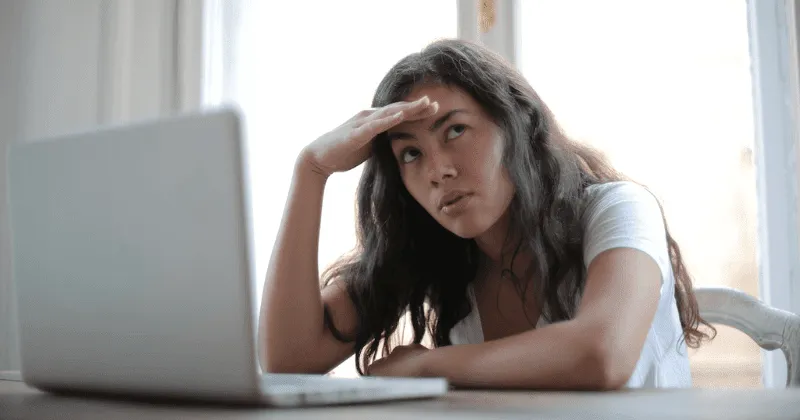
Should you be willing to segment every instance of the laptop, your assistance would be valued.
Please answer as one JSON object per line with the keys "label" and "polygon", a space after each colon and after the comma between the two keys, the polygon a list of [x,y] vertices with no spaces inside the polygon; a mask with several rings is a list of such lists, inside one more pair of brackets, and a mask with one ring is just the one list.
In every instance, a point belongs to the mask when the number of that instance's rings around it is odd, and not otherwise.
{"label": "laptop", "polygon": [[447,392],[448,384],[444,378],[337,378],[328,376],[262,373],[257,358],[257,305],[247,163],[241,115],[236,109],[217,109],[11,145],[8,152],[10,210],[14,275],[18,306],[22,379],[31,386],[50,392],[84,392],[136,396],[250,403],[277,406],[300,406],[435,397]]}

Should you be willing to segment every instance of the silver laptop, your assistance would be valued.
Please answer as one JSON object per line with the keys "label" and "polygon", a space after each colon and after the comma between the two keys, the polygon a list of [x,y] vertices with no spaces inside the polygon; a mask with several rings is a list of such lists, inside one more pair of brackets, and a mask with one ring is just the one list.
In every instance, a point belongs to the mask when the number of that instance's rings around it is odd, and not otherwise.
{"label": "silver laptop", "polygon": [[431,397],[445,393],[449,387],[445,379],[359,378],[347,379],[316,375],[262,374],[256,355],[257,303],[252,240],[245,150],[240,115],[236,110],[221,109],[11,145],[8,155],[13,261],[18,306],[23,380],[33,387],[56,392],[96,392],[136,396],[212,400],[286,406],[345,403]]}

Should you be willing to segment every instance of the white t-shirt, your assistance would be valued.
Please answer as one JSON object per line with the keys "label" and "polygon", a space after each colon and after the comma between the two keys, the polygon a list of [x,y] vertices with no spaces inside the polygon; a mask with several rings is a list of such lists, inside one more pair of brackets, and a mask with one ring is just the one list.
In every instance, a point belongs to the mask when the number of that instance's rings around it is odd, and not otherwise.
{"label": "white t-shirt", "polygon": [[[662,277],[659,303],[639,359],[626,387],[637,388],[691,387],[691,378],[687,347],[681,338],[682,334],[674,292],[675,281],[670,261],[662,216],[658,203],[653,195],[643,187],[631,182],[612,182],[592,186],[588,188],[581,221],[584,227],[583,248],[585,264],[587,268],[593,259],[603,251],[614,248],[625,247],[641,250],[651,256],[661,269]],[[450,338],[454,345],[484,342],[481,322],[473,290],[470,285],[469,294],[473,311],[450,331]],[[548,323],[541,317],[537,323],[537,329]]]}

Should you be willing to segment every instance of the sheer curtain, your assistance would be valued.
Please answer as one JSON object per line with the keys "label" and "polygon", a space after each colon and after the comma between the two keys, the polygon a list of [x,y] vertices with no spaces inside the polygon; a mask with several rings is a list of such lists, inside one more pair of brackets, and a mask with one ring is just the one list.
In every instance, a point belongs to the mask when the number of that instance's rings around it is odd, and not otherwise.
{"label": "sheer curtain", "polygon": [[14,283],[12,278],[10,228],[7,213],[5,148],[9,143],[89,129],[100,125],[121,123],[193,110],[200,106],[202,52],[199,40],[202,30],[202,0],[88,0],[77,2],[28,0],[2,3],[0,14],[0,56],[5,67],[0,75],[0,179],[0,371],[20,369]]}
{"label": "sheer curtain", "polygon": [[[295,157],[303,147],[363,109],[370,107],[374,89],[389,68],[406,54],[417,51],[436,38],[457,37],[456,1],[403,0],[395,1],[355,0],[329,2],[266,2],[258,0],[211,1],[207,6],[208,35],[204,43],[207,55],[205,105],[236,104],[245,116],[251,178],[256,270],[258,282],[259,302],[267,265],[284,206]],[[355,246],[355,190],[361,171],[359,167],[347,173],[334,175],[328,183],[325,194],[319,253],[320,271]]]}

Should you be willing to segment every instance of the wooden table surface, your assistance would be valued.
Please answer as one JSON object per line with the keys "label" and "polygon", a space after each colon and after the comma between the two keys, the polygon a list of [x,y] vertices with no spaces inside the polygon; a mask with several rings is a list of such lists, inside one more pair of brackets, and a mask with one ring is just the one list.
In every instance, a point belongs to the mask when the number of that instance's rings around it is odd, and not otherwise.
{"label": "wooden table surface", "polygon": [[642,390],[607,393],[555,392],[454,391],[435,399],[350,406],[285,409],[263,408],[121,400],[93,397],[51,395],[28,387],[23,382],[0,380],[0,420],[95,419],[113,420],[118,419],[357,419],[385,420],[405,418],[441,419],[488,418],[625,419],[652,419],[669,418],[692,419],[800,419],[800,389],[744,390]]}

